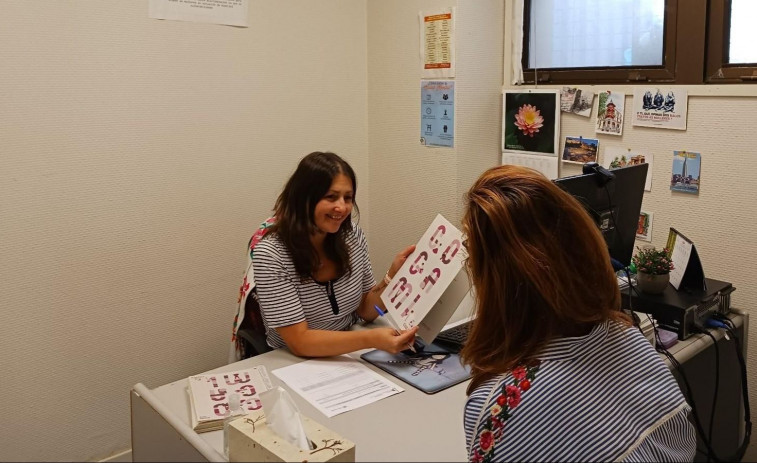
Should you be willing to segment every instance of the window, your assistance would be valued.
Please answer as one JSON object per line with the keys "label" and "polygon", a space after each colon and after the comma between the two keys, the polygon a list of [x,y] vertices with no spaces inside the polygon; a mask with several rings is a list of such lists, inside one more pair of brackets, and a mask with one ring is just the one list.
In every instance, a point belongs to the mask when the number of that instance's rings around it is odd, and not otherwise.
{"label": "window", "polygon": [[641,82],[661,82],[675,84],[690,84],[757,81],[757,49],[752,46],[757,38],[757,29],[753,26],[757,15],[757,0],[523,0],[523,38],[521,63],[524,83],[615,84]]}

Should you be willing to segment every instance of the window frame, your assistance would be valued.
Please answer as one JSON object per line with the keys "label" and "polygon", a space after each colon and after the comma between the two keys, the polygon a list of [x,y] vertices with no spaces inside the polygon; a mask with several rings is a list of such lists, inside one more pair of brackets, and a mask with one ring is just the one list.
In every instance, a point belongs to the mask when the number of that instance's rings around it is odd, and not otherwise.
{"label": "window frame", "polygon": [[731,0],[711,0],[708,25],[708,39],[706,71],[705,83],[740,83],[757,83],[757,63],[751,64],[728,64],[730,40],[730,22]]}
{"label": "window frame", "polygon": [[522,53],[523,84],[608,84],[663,83],[677,85],[704,84],[705,48],[707,30],[708,0],[685,0],[685,9],[680,7],[684,0],[666,0],[663,47],[663,66],[634,66],[612,67],[532,69],[528,67],[530,30],[529,26],[532,0],[523,0],[523,40],[521,45]]}

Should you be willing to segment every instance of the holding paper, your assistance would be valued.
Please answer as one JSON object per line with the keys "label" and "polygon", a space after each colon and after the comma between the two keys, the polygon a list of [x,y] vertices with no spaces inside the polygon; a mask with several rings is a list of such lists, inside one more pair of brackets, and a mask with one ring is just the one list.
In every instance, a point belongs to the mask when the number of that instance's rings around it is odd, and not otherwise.
{"label": "holding paper", "polygon": [[[418,334],[426,343],[430,343],[449,319],[457,306],[469,289],[469,284],[462,270],[465,251],[462,245],[462,233],[439,213],[417,244],[414,252],[410,255],[382,293],[381,298],[387,309],[386,315],[392,320],[392,324],[404,330],[419,326]],[[441,301],[444,308],[434,309]],[[452,299],[442,301],[443,296]]]}

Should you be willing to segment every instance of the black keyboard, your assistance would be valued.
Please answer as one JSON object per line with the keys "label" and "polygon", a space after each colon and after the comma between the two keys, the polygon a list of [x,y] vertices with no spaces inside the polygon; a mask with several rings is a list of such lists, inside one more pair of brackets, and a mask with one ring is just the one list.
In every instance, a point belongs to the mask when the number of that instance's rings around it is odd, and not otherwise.
{"label": "black keyboard", "polygon": [[470,321],[456,326],[452,328],[443,331],[439,333],[435,339],[435,341],[445,342],[460,345],[464,344],[467,338],[470,324]]}

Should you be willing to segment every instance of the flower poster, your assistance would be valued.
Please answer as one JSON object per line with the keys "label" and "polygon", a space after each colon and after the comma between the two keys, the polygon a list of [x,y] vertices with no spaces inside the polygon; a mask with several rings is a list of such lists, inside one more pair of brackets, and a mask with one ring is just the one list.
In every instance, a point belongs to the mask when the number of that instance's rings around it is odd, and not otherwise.
{"label": "flower poster", "polygon": [[559,147],[559,91],[551,89],[528,89],[524,90],[505,90],[503,97],[503,151],[514,151],[553,156],[557,156]]}
{"label": "flower poster", "polygon": [[583,164],[587,162],[596,162],[598,150],[599,141],[600,140],[580,137],[572,137],[568,136],[565,141],[565,145],[562,158],[563,161]]}
{"label": "flower poster", "polygon": [[643,87],[636,87],[634,92],[633,105],[632,125],[639,126],[682,130],[686,130],[687,110],[687,91],[681,88],[673,87]]}
{"label": "flower poster", "polygon": [[670,188],[671,190],[695,194],[699,194],[700,182],[700,176],[701,158],[700,153],[681,151],[674,151]]}
{"label": "flower poster", "polygon": [[598,102],[598,106],[596,122],[596,133],[622,136],[624,117],[624,108],[625,94],[617,92],[608,91],[599,93]]}
{"label": "flower poster", "polygon": [[645,241],[650,242],[652,241],[652,231],[653,213],[641,210],[639,216],[639,220],[636,233],[636,239]]}
{"label": "flower poster", "polygon": [[649,164],[645,184],[644,191],[651,191],[653,164],[653,154],[641,153],[621,148],[606,148],[604,151],[602,166],[610,170],[623,167],[641,164]]}

